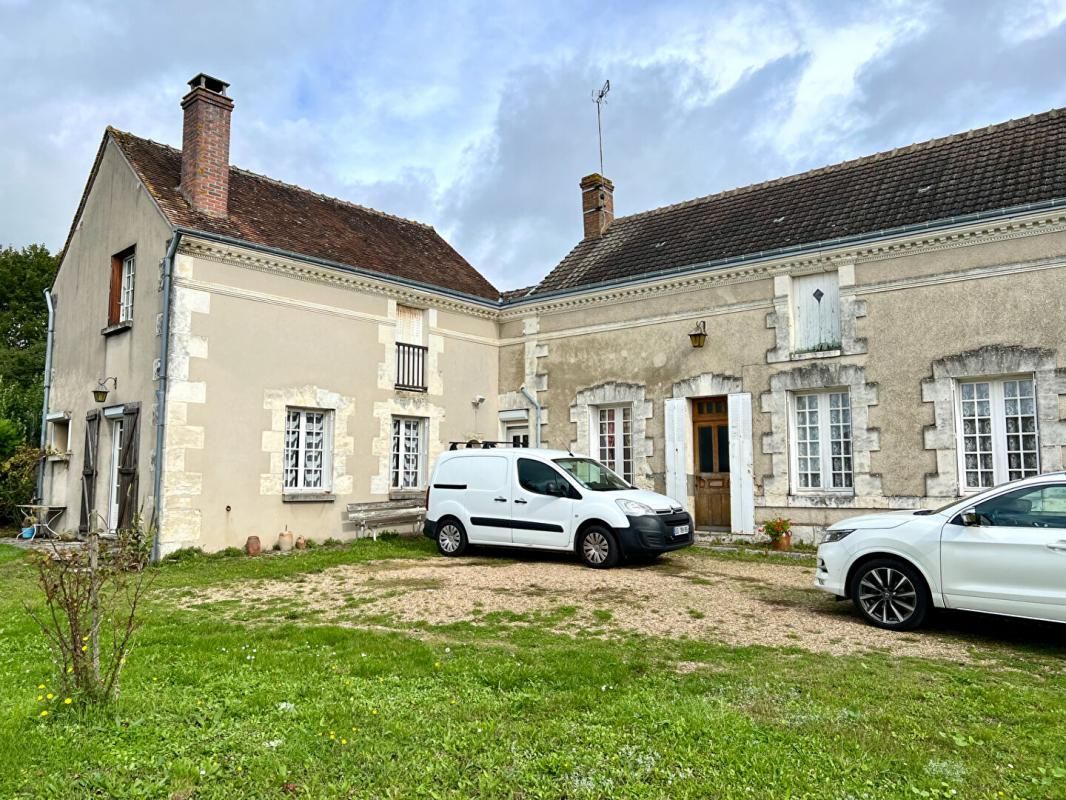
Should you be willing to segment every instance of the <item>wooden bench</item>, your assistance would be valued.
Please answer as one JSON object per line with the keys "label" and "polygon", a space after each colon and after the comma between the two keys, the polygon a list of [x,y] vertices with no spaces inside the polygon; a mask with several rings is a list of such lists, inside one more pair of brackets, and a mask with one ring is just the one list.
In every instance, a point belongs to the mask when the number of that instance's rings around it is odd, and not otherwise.
{"label": "wooden bench", "polygon": [[359,526],[359,537],[365,536],[369,533],[376,540],[378,530],[385,527],[411,525],[410,532],[417,535],[422,533],[422,527],[425,517],[424,498],[418,496],[383,501],[347,504],[346,517],[348,522]]}

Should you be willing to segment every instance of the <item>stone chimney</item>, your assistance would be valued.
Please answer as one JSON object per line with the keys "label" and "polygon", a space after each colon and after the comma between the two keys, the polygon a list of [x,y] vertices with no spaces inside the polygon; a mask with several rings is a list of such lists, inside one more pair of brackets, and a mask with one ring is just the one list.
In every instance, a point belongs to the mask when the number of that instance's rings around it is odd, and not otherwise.
{"label": "stone chimney", "polygon": [[191,89],[181,102],[184,115],[180,190],[196,211],[214,217],[225,218],[228,210],[230,119],[234,102],[226,95],[227,83],[201,73],[188,82]]}
{"label": "stone chimney", "polygon": [[613,192],[614,187],[612,182],[598,173],[594,173],[583,178],[580,183],[582,195],[582,208],[585,238],[601,236],[614,219]]}

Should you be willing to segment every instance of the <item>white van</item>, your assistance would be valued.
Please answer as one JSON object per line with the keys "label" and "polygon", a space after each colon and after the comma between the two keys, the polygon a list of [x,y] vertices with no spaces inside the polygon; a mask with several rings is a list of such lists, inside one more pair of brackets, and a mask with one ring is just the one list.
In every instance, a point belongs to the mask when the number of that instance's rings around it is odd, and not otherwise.
{"label": "white van", "polygon": [[460,556],[470,544],[528,548],[559,551],[576,551],[587,566],[607,569],[626,557],[649,558],[693,544],[693,521],[681,504],[665,496],[632,487],[610,469],[592,459],[557,450],[520,448],[483,448],[452,450],[439,456],[427,491],[424,535],[436,541],[439,551],[446,556]]}

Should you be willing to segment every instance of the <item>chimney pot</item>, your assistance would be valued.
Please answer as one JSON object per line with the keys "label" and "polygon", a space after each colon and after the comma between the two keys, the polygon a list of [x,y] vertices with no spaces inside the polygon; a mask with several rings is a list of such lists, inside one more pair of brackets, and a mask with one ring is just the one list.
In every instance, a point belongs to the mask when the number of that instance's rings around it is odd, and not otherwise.
{"label": "chimney pot", "polygon": [[225,218],[228,212],[230,118],[234,102],[225,94],[229,84],[201,72],[189,81],[190,90],[180,102],[184,112],[181,175],[181,192],[196,211],[210,216]]}
{"label": "chimney pot", "polygon": [[597,237],[602,235],[614,218],[613,195],[614,184],[608,179],[597,173],[585,176],[581,181],[580,185],[582,196],[582,207],[584,234],[584,238]]}

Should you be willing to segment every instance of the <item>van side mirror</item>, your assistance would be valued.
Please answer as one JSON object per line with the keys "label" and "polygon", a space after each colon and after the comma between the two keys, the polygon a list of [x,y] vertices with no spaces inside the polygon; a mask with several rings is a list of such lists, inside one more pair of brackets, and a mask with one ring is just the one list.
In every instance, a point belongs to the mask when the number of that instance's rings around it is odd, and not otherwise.
{"label": "van side mirror", "polygon": [[566,497],[568,493],[565,485],[560,482],[557,481],[546,484],[545,488],[546,494],[556,497]]}
{"label": "van side mirror", "polygon": [[980,517],[974,508],[970,508],[963,511],[960,515],[962,525],[967,527],[980,526]]}

